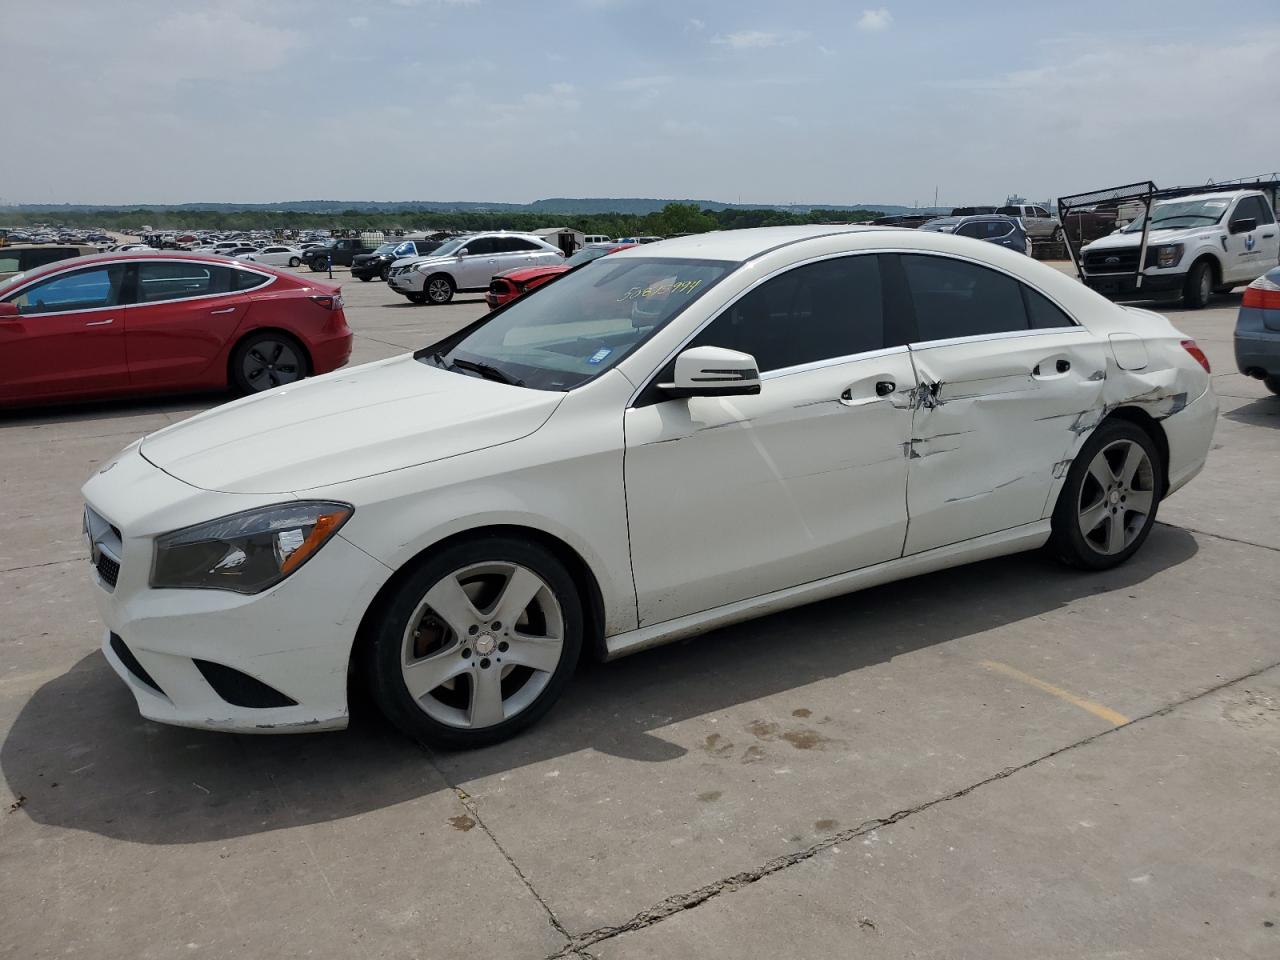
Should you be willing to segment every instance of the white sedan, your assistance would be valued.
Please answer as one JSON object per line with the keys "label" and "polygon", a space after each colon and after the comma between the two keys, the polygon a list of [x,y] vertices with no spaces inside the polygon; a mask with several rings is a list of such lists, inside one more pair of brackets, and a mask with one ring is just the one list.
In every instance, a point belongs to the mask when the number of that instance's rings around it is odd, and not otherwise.
{"label": "white sedan", "polygon": [[1099,571],[1128,560],[1145,542],[1161,501],[1203,467],[1218,411],[1204,354],[1161,315],[1114,305],[1068,277],[1019,253],[973,239],[903,229],[816,226],[733,231],[674,239],[596,260],[417,353],[328,374],[245,398],[145,437],[108,462],[82,490],[106,655],[148,717],[168,723],[245,732],[325,730],[347,724],[349,673],[366,681],[384,712],[412,737],[458,748],[493,742],[524,728],[552,707],[582,654],[608,659],[780,609],[961,563],[1045,547],[1071,565]]}
{"label": "white sedan", "polygon": [[276,266],[298,267],[302,264],[303,253],[300,249],[288,246],[268,245],[257,251],[238,255],[236,259]]}

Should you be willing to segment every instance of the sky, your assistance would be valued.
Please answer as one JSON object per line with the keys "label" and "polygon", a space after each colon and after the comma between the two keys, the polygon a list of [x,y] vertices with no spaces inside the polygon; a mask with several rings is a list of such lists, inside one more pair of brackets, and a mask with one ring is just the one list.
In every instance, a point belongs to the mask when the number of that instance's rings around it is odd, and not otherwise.
{"label": "sky", "polygon": [[0,203],[97,203],[262,202],[309,199],[530,201],[551,196],[696,198],[751,203],[894,203],[951,205],[1003,202],[1010,193],[1040,199],[1145,179],[1171,186],[1280,170],[1280,3],[1270,0],[1233,2],[905,0],[790,0],[59,0],[55,3],[9,0],[0,13],[0,59],[6,79],[6,131],[0,151]]}

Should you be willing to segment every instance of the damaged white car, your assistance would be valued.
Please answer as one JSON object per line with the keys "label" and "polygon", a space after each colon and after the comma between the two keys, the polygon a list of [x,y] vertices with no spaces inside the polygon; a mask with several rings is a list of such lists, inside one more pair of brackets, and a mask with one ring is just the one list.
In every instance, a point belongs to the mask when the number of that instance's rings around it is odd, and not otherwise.
{"label": "damaged white car", "polygon": [[641,247],[587,264],[418,353],[302,381],[220,407],[142,439],[105,465],[83,488],[106,655],[148,717],[167,723],[246,732],[318,730],[346,725],[349,678],[367,684],[386,715],[414,738],[459,748],[501,740],[533,722],[557,700],[582,652],[609,659],[746,618],[952,565],[1045,546],[1075,566],[1100,570],[1125,561],[1144,543],[1162,499],[1202,469],[1218,411],[1204,354],[1158,314],[1120,307],[1034,259],[978,240],[912,230],[817,226],[717,232]]}

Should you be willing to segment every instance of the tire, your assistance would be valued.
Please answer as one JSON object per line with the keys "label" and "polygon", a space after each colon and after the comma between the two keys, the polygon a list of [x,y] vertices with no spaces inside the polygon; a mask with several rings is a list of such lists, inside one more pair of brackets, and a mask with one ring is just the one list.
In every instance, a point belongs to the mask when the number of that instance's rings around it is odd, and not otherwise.
{"label": "tire", "polygon": [[455,286],[452,278],[445,274],[437,274],[428,277],[424,285],[423,293],[427,302],[436,305],[444,305],[451,301],[455,292]]}
{"label": "tire", "polygon": [[405,295],[410,302],[417,304],[422,304],[426,302],[425,294],[419,292],[417,293],[407,293]]}
{"label": "tire", "polygon": [[[418,562],[376,613],[366,649],[366,672],[372,697],[386,717],[409,737],[428,745],[449,749],[470,749],[507,739],[539,720],[560,697],[576,665],[582,646],[584,621],[579,591],[566,568],[551,552],[535,543],[510,537],[486,536],[450,545]],[[508,624],[500,622],[505,603],[514,611]]]}
{"label": "tire", "polygon": [[1209,260],[1202,260],[1194,264],[1186,279],[1183,294],[1183,304],[1190,309],[1201,309],[1207,306],[1213,291],[1213,270]]}
{"label": "tire", "polygon": [[288,262],[288,267],[295,268],[299,267],[301,263],[301,259],[297,257],[291,257]]}
{"label": "tire", "polygon": [[314,259],[309,261],[308,265],[313,272],[322,272],[327,270],[327,261],[319,259]]}
{"label": "tire", "polygon": [[381,282],[387,282],[389,279],[389,266],[385,266],[380,269],[379,275]]}
{"label": "tire", "polygon": [[372,278],[366,275],[362,275],[358,278],[363,282],[370,282]]}
{"label": "tire", "polygon": [[1263,378],[1263,383],[1269,391],[1276,395],[1280,395],[1280,375],[1270,375]]}
{"label": "tire", "polygon": [[1062,227],[1058,226],[1053,231],[1049,239],[1053,243],[1061,243],[1064,239],[1064,233]]}
{"label": "tire", "polygon": [[309,374],[310,362],[306,350],[297,339],[286,333],[274,331],[263,331],[248,335],[238,343],[232,352],[229,364],[229,373],[232,386],[241,393],[250,394],[304,379]]}
{"label": "tire", "polygon": [[1072,464],[1054,510],[1049,548],[1060,560],[1069,565],[1084,570],[1106,570],[1127,561],[1141,547],[1154,524],[1165,482],[1165,467],[1155,442],[1142,427],[1123,419],[1106,419],[1088,439]]}

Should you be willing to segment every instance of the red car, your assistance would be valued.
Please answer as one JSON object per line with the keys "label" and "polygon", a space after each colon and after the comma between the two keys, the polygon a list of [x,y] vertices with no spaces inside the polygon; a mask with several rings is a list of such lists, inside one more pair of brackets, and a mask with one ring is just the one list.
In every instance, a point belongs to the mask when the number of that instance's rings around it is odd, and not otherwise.
{"label": "red car", "polygon": [[580,265],[618,251],[631,248],[637,244],[622,244],[613,246],[598,246],[584,247],[560,264],[516,268],[496,274],[491,280],[485,299],[490,308],[495,309],[560,275]]}
{"label": "red car", "polygon": [[202,254],[121,252],[64,260],[0,282],[0,405],[12,406],[140,393],[235,388],[247,394],[336,369],[348,361],[352,343],[339,286],[269,267]]}

